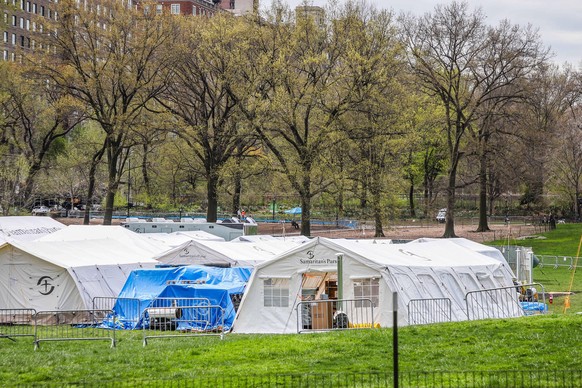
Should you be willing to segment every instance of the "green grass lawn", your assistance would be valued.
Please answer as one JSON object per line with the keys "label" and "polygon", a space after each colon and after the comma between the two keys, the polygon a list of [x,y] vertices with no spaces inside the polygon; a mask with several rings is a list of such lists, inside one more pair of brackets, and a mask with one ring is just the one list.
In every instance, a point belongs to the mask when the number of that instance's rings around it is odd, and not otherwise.
{"label": "green grass lawn", "polygon": [[[43,343],[39,351],[34,351],[30,339],[20,338],[13,342],[4,339],[0,340],[0,386],[49,382],[100,382],[133,380],[137,379],[184,380],[202,376],[230,376],[240,379],[250,375],[312,373],[357,373],[390,372],[392,368],[392,329],[369,329],[365,330],[296,335],[229,335],[222,341],[216,337],[182,338],[151,340],[147,347],[142,347],[141,332],[121,332],[117,348],[111,349],[106,341],[68,342]],[[582,316],[552,315],[542,316],[404,327],[399,329],[399,359],[401,373],[474,371],[537,370],[580,370],[582,366]]]}
{"label": "green grass lawn", "polygon": [[[100,385],[109,382],[118,383],[137,380],[163,380],[162,386],[201,377],[214,378],[234,377],[233,387],[250,375],[341,373],[390,373],[393,365],[392,352],[393,331],[389,329],[362,330],[296,335],[227,335],[223,341],[215,337],[152,339],[147,347],[142,347],[142,332],[118,332],[117,348],[110,349],[108,341],[62,342],[42,343],[39,351],[34,351],[31,338],[17,338],[15,342],[0,338],[0,386],[47,384],[61,385],[83,383]],[[401,373],[485,371],[517,371],[582,372],[582,313],[582,292],[571,297],[572,307],[563,313],[564,297],[556,297],[548,315],[509,319],[490,320],[403,327],[399,329],[399,356]],[[532,246],[535,254],[576,256],[582,225],[558,225],[557,230],[544,234],[545,240],[536,239],[511,241],[512,245]],[[546,266],[534,269],[534,281],[543,284],[547,292],[567,291],[572,273],[566,266],[555,269]],[[569,384],[562,384],[553,380],[551,376],[536,386],[578,386],[582,384],[582,377]],[[582,277],[579,272],[575,274],[573,290],[582,291]],[[474,387],[498,386],[487,382],[482,382]],[[519,381],[497,385],[508,387],[518,385]],[[410,386],[432,386],[416,382]],[[506,240],[491,245],[507,244]],[[518,386],[531,386],[522,382]],[[271,384],[253,386],[277,386]],[[134,385],[149,385],[145,382]]]}
{"label": "green grass lawn", "polygon": [[[569,314],[574,314],[582,311],[582,271],[578,267],[575,272],[566,265],[555,267],[551,264],[533,268],[533,276],[534,282],[542,284],[547,292],[561,295],[554,298],[554,303],[550,306],[550,310],[559,313],[563,313],[565,297],[559,293],[570,291],[574,293],[570,298],[571,308],[565,311]],[[582,235],[582,224],[558,224],[555,230],[540,234],[537,238],[506,240],[491,241],[488,245],[514,245],[531,247],[535,255],[554,256],[570,256],[575,257],[578,253],[579,246]],[[562,257],[557,259],[560,264],[569,263],[569,259],[564,262]],[[577,266],[582,266],[582,260]],[[571,290],[570,284],[573,279]]]}

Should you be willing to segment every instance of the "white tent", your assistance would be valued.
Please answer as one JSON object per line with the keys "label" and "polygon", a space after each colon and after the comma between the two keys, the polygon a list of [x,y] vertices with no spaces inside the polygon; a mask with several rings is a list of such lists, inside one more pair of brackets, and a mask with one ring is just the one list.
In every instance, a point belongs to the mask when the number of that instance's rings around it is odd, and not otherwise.
{"label": "white tent", "polygon": [[[393,292],[398,294],[399,325],[409,324],[407,310],[410,300],[446,298],[451,300],[451,320],[467,319],[464,298],[467,292],[512,285],[511,272],[505,264],[448,240],[429,241],[422,243],[392,244],[365,244],[356,241],[316,238],[256,267],[240,306],[233,331],[243,333],[289,333],[298,331],[298,304],[308,296],[319,299],[323,293],[331,299],[338,297],[331,288],[334,283],[329,275],[335,276],[337,286],[337,253],[343,254],[343,299],[368,298],[374,302],[374,322],[384,327],[392,327],[393,302]],[[326,284],[312,284],[318,273],[320,280],[327,279]],[[316,294],[308,295],[316,289]]]}
{"label": "white tent", "polygon": [[207,265],[237,267],[246,267],[253,266],[271,259],[280,254],[300,244],[299,242],[291,242],[274,240],[251,242],[225,242],[201,240],[203,241],[192,240],[159,255],[154,258],[160,262],[167,265]]}
{"label": "white tent", "polygon": [[67,226],[49,217],[31,216],[6,216],[4,217],[0,217],[0,242],[13,240],[24,241],[30,241],[55,232]]}
{"label": "white tent", "polygon": [[[463,238],[452,238],[447,240],[484,255],[498,260],[503,263],[507,264],[507,262],[501,251],[494,247],[489,246],[485,245]],[[438,241],[443,239],[427,238],[423,238],[411,241],[411,243],[418,243]]]}
{"label": "white tent", "polygon": [[162,242],[170,247],[174,248],[183,244],[194,240],[209,241],[225,241],[223,237],[216,236],[204,231],[188,231],[184,232],[160,233],[148,233],[140,234],[152,240],[156,240]]}
{"label": "white tent", "polygon": [[137,233],[120,226],[88,225],[70,225],[54,233],[39,238],[38,241],[55,242],[100,240],[114,240],[122,243],[126,246],[150,251],[152,257],[170,249],[171,245],[165,243],[161,240],[151,239],[148,235]]}
{"label": "white tent", "polygon": [[52,241],[6,242],[0,246],[0,308],[32,308],[38,311],[91,309],[93,297],[116,297],[133,269],[155,267],[158,262],[152,259],[152,252],[146,247],[139,247],[112,239],[92,239],[80,241]]}

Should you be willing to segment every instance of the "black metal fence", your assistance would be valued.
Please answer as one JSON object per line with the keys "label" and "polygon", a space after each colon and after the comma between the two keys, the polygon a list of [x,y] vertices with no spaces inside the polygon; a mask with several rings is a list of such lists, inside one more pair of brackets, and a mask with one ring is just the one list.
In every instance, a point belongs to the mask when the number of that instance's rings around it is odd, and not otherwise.
{"label": "black metal fence", "polygon": [[[198,388],[215,387],[233,388],[238,387],[275,387],[279,388],[314,387],[386,388],[395,386],[391,371],[383,373],[358,373],[318,374],[311,373],[299,374],[278,374],[234,376],[215,376],[195,377],[187,379],[101,380],[80,381],[67,383],[62,381],[53,383],[19,385],[23,387],[164,387]],[[582,387],[582,370],[542,370],[502,371],[422,372],[401,372],[398,387],[407,388],[431,388],[435,387],[444,388],[567,388]]]}

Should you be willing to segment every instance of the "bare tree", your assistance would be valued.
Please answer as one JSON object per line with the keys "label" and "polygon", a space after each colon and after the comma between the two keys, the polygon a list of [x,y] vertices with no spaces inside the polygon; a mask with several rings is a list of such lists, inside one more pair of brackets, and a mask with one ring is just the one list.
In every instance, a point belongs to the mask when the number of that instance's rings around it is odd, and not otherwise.
{"label": "bare tree", "polygon": [[446,122],[447,145],[449,157],[447,192],[447,213],[444,237],[455,237],[454,216],[457,182],[457,172],[460,160],[464,153],[464,145],[467,132],[477,129],[478,112],[484,104],[494,105],[508,98],[515,98],[519,96],[505,94],[520,80],[534,72],[547,59],[547,50],[542,47],[537,31],[530,26],[524,27],[512,26],[505,20],[496,28],[488,27],[485,23],[485,17],[480,10],[470,12],[467,3],[454,2],[449,5],[435,7],[435,11],[418,18],[406,17],[402,23],[403,37],[408,49],[410,66],[418,78],[420,84],[426,92],[439,98],[444,109]]}
{"label": "bare tree", "polygon": [[[31,59],[41,76],[49,80],[84,105],[90,119],[98,122],[105,135],[103,154],[107,161],[108,183],[103,224],[111,224],[115,194],[118,189],[129,150],[128,139],[132,135],[131,128],[141,122],[141,114],[145,106],[166,87],[163,70],[168,64],[164,56],[175,35],[173,18],[146,11],[154,8],[144,4],[136,9],[126,2],[112,0],[80,2],[73,0],[63,0],[53,4],[57,18],[43,21],[43,27],[36,38],[39,46],[48,50],[35,50]],[[100,158],[100,154],[96,152],[95,157]]]}

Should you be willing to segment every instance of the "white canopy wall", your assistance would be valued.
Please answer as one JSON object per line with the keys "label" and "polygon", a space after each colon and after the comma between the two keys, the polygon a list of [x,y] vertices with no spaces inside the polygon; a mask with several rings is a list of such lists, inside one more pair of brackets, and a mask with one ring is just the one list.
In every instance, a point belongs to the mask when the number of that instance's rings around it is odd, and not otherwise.
{"label": "white canopy wall", "polygon": [[[337,272],[336,253],[343,253],[343,299],[354,299],[354,282],[363,279],[380,279],[378,295],[379,305],[374,308],[375,321],[384,327],[392,327],[392,292],[397,291],[399,304],[399,324],[408,325],[407,306],[412,299],[450,298],[452,305],[452,320],[466,320],[464,297],[468,291],[507,286],[512,284],[510,272],[505,268],[505,264],[447,240],[432,241],[421,244],[363,244],[356,241],[317,238],[256,267],[240,306],[233,331],[243,333],[291,333],[297,331],[297,315],[295,308],[300,300],[303,274],[309,272]],[[263,282],[267,279],[276,279],[289,285],[289,305],[285,307],[265,307]]]}
{"label": "white canopy wall", "polygon": [[37,310],[72,310],[92,308],[93,297],[116,297],[133,269],[154,267],[159,263],[151,258],[152,254],[149,250],[132,247],[111,239],[98,240],[49,242],[40,241],[24,242],[9,242],[0,246],[0,308],[33,308]]}

